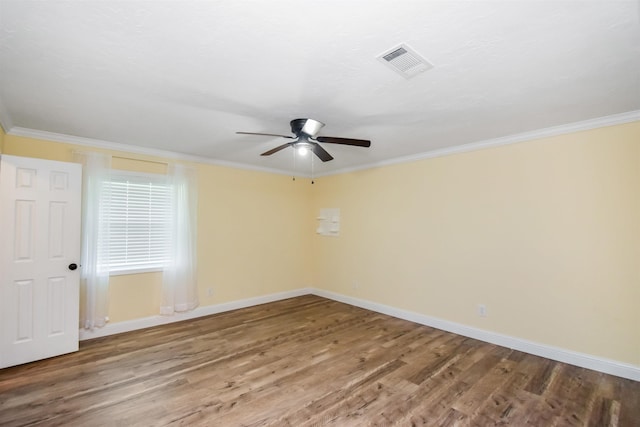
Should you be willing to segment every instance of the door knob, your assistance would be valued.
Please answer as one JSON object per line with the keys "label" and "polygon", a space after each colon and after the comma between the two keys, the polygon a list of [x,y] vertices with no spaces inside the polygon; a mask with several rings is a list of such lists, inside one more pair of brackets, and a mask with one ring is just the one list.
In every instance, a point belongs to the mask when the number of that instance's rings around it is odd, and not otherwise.
{"label": "door knob", "polygon": [[72,263],[70,265],[69,263],[68,269],[74,271],[72,270],[76,270],[78,266],[76,265],[78,264]]}

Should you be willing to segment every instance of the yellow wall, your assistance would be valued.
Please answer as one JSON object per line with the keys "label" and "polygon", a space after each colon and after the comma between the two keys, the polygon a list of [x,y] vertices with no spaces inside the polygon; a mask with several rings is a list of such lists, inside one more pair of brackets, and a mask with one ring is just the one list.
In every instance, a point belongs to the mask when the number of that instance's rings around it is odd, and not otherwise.
{"label": "yellow wall", "polygon": [[[341,235],[337,238],[315,236],[312,243],[315,258],[314,283],[316,287],[527,340],[634,364],[640,366],[640,122],[539,140],[319,179],[314,187],[313,204],[316,213],[322,208],[341,208]],[[477,316],[477,304],[486,304],[488,317]]]}
{"label": "yellow wall", "polygon": [[[292,181],[289,177],[197,163],[199,178],[199,290],[202,306],[312,286],[519,338],[640,366],[640,137],[640,122],[533,141],[318,179],[312,187],[307,180]],[[112,276],[110,316],[113,322],[157,315],[160,302],[160,273]],[[83,147],[5,135],[3,151],[9,154],[71,161],[71,150]],[[321,208],[341,208],[341,236],[334,238],[314,235],[315,218]],[[137,170],[160,167],[155,163],[115,160],[115,167]],[[477,304],[487,305],[488,317],[480,318],[476,313]],[[150,160],[155,158],[113,152],[124,156]],[[208,287],[215,289],[213,297],[206,296]]]}
{"label": "yellow wall", "polygon": [[[302,179],[292,181],[290,177],[197,163],[199,197],[198,220],[198,280],[200,304],[204,306],[302,288],[311,285],[311,258],[308,254],[314,224],[310,208],[310,182]],[[161,292],[161,273],[144,273],[140,274],[112,276],[110,282],[110,304],[109,315],[112,323],[156,315],[159,311]],[[87,150],[86,147],[6,135],[4,149],[7,154],[72,162],[72,150]],[[165,167],[155,163],[114,158],[114,168],[162,173]],[[111,151],[115,155],[153,161],[162,159]],[[213,295],[209,297],[208,288],[213,289]]]}
{"label": "yellow wall", "polygon": [[2,153],[4,149],[4,144],[5,132],[1,125],[0,128],[0,153]]}

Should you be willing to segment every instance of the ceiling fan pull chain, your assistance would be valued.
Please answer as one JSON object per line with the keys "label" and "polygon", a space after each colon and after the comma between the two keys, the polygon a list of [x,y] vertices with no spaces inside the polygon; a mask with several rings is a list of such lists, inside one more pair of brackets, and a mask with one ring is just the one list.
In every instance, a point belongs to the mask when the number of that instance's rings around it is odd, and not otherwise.
{"label": "ceiling fan pull chain", "polygon": [[296,150],[292,150],[293,156],[293,181],[295,181],[296,167]]}

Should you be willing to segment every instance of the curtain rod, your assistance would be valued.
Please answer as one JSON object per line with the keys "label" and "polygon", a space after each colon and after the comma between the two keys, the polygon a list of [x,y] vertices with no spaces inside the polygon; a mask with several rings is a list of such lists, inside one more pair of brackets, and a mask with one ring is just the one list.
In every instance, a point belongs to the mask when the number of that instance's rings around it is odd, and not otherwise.
{"label": "curtain rod", "polygon": [[[167,166],[171,163],[168,162],[156,161],[152,160],[148,160],[130,157],[114,155],[110,157],[126,160],[130,160],[142,162],[159,164]],[[72,154],[78,154],[83,155],[81,154],[91,153],[90,151],[72,150]]]}

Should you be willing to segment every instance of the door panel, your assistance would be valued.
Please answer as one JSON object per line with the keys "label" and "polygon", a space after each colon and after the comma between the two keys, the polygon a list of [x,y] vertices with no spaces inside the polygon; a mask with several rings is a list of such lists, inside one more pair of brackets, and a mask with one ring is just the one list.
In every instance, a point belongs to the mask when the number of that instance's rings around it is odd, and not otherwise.
{"label": "door panel", "polygon": [[67,265],[79,262],[80,248],[80,214],[81,168],[78,164],[2,155],[0,159],[0,233],[2,237],[0,251],[0,368],[28,362],[78,350],[79,298],[79,270],[71,271]]}
{"label": "door panel", "polygon": [[29,342],[33,340],[33,314],[34,310],[33,305],[34,299],[33,284],[33,280],[21,280],[14,283],[13,287],[14,291],[14,295],[10,295],[9,301],[15,301],[15,313],[10,313],[18,319],[15,329],[16,333],[15,337],[11,337],[18,343]]}
{"label": "door panel", "polygon": [[34,200],[15,200],[15,218],[14,235],[15,247],[14,258],[16,262],[34,262],[34,250],[35,246],[34,239],[35,220],[36,216],[35,211],[36,205]]}
{"label": "door panel", "polygon": [[64,242],[65,210],[67,203],[63,202],[51,202],[49,208],[49,225],[48,223],[49,236],[48,240],[49,246],[49,251],[48,255],[50,259],[57,259],[64,258]]}
{"label": "door panel", "polygon": [[52,336],[65,333],[64,319],[67,306],[66,301],[66,296],[68,295],[66,279],[65,277],[55,277],[53,278],[49,278],[48,289],[48,324],[47,322],[48,330],[48,336]]}

